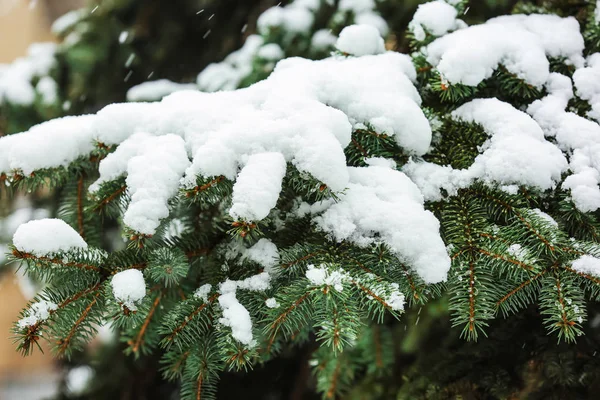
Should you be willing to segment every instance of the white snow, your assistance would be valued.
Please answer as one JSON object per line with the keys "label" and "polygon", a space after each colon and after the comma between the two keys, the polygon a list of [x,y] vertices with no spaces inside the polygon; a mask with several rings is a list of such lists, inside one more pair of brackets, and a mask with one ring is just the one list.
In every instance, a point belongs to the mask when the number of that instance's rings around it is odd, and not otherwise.
{"label": "white snow", "polygon": [[307,268],[305,275],[310,282],[315,286],[326,285],[331,286],[339,292],[343,292],[343,285],[350,280],[350,276],[344,270],[340,268],[330,270],[324,265],[317,267],[311,264],[306,267]]}
{"label": "white snow", "polygon": [[248,290],[253,291],[262,291],[267,290],[270,286],[270,280],[271,278],[269,272],[264,272],[257,274],[243,280],[233,281],[229,282],[235,282],[236,288]]}
{"label": "white snow", "polygon": [[387,168],[395,169],[397,165],[395,161],[391,159],[388,159],[380,157],[371,157],[369,158],[365,158],[364,161],[367,165],[372,166],[389,167]]}
{"label": "white snow", "polygon": [[30,175],[33,171],[46,168],[65,167],[82,156],[88,154],[94,149],[93,136],[92,116],[83,116],[73,117],[69,116],[48,121],[34,126],[27,131],[19,134],[0,137],[0,172],[10,173],[12,171],[17,171],[25,175]]}
{"label": "white snow", "polygon": [[561,18],[555,15],[543,15],[534,14],[504,16],[491,19],[484,24],[461,29],[437,39],[426,47],[427,61],[435,67],[450,84],[459,83],[470,86],[476,86],[485,79],[491,77],[495,69],[501,64],[518,77],[536,87],[540,87],[547,81],[549,74],[549,62],[546,56],[559,58],[564,57],[577,67],[582,66],[583,62],[582,52],[584,45],[578,22],[573,17]]}
{"label": "white snow", "polygon": [[86,365],[82,365],[70,369],[66,376],[65,384],[70,394],[76,395],[80,395],[84,393],[94,376],[94,370],[90,367]]}
{"label": "white snow", "polygon": [[421,41],[425,39],[427,32],[435,36],[441,36],[458,28],[458,25],[456,20],[457,12],[456,8],[442,0],[437,0],[419,5],[414,15],[412,20],[409,24],[409,28],[417,40]]}
{"label": "white snow", "polygon": [[371,25],[351,25],[342,30],[336,43],[336,48],[343,53],[344,53],[356,56],[373,55],[380,54],[385,52],[385,45],[383,40],[380,35],[379,31]]}
{"label": "white snow", "polygon": [[[431,131],[427,120],[418,106],[420,99],[410,80],[416,73],[407,57],[392,52],[378,56],[344,59],[329,59],[315,62],[294,58],[280,62],[271,76],[266,80],[233,94],[219,93],[210,96],[200,93],[176,93],[163,100],[164,106],[178,116],[177,126],[184,122],[188,125],[177,129],[194,132],[194,136],[186,135],[194,158],[183,182],[185,186],[194,187],[197,175],[212,177],[221,175],[234,180],[245,155],[265,151],[279,151],[301,171],[309,173],[336,191],[343,190],[348,180],[342,149],[349,143],[351,130],[348,120],[357,126],[368,123],[379,132],[394,136],[397,142],[410,153],[422,154],[428,149],[431,138]],[[201,105],[202,120],[187,115],[192,109],[191,104]],[[237,118],[232,122],[230,116],[233,111]],[[355,79],[358,73],[362,76],[360,80]],[[194,118],[192,127],[189,118]],[[198,135],[199,130],[207,133]]]}
{"label": "white snow", "polygon": [[572,268],[576,271],[581,273],[593,275],[593,276],[600,277],[600,258],[594,257],[590,255],[584,255],[572,262]]}
{"label": "white snow", "polygon": [[246,258],[264,267],[268,273],[272,274],[275,266],[279,264],[280,256],[276,245],[271,241],[265,238],[261,238],[257,243],[244,252],[242,258]]}
{"label": "white snow", "polygon": [[335,45],[337,38],[329,29],[321,29],[316,31],[313,35],[311,42],[311,47],[315,50],[321,50],[332,49]]}
{"label": "white snow", "polygon": [[357,15],[366,12],[370,11],[376,8],[374,0],[340,0],[338,5],[338,9],[342,11],[350,11]]}
{"label": "white snow", "polygon": [[323,267],[316,267],[311,263],[307,268],[305,275],[310,282],[314,285],[323,285],[327,276],[327,270]]}
{"label": "white snow", "polygon": [[514,243],[516,244],[512,244],[507,248],[507,252],[518,260],[523,260],[524,255],[526,255],[526,250],[520,244]]}
{"label": "white snow", "polygon": [[123,222],[134,231],[149,235],[154,234],[161,220],[169,215],[168,200],[177,194],[181,177],[190,163],[188,159],[184,141],[178,136],[170,134],[168,135],[150,138],[140,146],[137,156],[130,158],[127,164],[127,176],[126,181],[128,193],[131,197],[131,201],[126,210],[123,217]]}
{"label": "white snow", "polygon": [[577,95],[584,100],[588,101],[591,107],[591,109],[588,116],[600,122],[600,53],[594,53],[588,57],[585,68],[580,68],[575,71],[573,75],[573,82],[577,90]]}
{"label": "white snow", "polygon": [[[127,190],[132,198],[123,219],[126,226],[139,233],[151,235],[169,212],[168,203],[181,187],[193,188],[199,175],[206,179],[221,176],[235,180],[231,215],[236,218],[254,220],[265,218],[276,204],[287,162],[322,182],[335,192],[345,192],[340,203],[334,204],[319,217],[319,226],[339,241],[348,239],[363,245],[379,240],[387,243],[401,259],[411,265],[429,281],[443,280],[449,262],[439,235],[438,223],[432,214],[423,210],[423,199],[416,188],[403,174],[386,167],[347,168],[343,149],[350,143],[352,127],[363,128],[368,125],[376,132],[393,138],[407,154],[423,155],[431,144],[431,128],[420,107],[421,99],[412,82],[417,75],[408,56],[390,52],[381,55],[357,57],[334,57],[319,61],[292,58],[280,61],[270,77],[246,89],[229,92],[207,93],[192,91],[175,92],[157,103],[126,103],[107,106],[95,115],[50,121],[27,132],[0,139],[0,172],[20,167],[26,172],[33,172],[32,162],[47,169],[90,154],[94,141],[118,145],[117,149],[100,163],[100,178],[91,188],[93,192],[104,182],[126,175]],[[399,185],[394,190],[385,180],[389,178]],[[387,228],[389,218],[395,221],[395,229]],[[193,161],[189,166],[188,155],[192,155]],[[37,140],[31,139],[37,129]],[[371,182],[382,182],[375,188]]]}
{"label": "white snow", "polygon": [[21,329],[37,324],[38,322],[42,322],[46,320],[50,317],[52,311],[57,310],[57,304],[44,300],[39,301],[30,305],[25,313],[25,316],[16,323]]}
{"label": "white snow", "polygon": [[269,31],[274,28],[282,28],[285,33],[292,34],[304,33],[310,30],[314,21],[314,16],[312,11],[308,8],[297,6],[292,6],[294,3],[292,5],[284,7],[277,6],[269,8],[261,14],[257,20],[257,28],[259,33],[263,35],[268,35]]}
{"label": "white snow", "polygon": [[209,284],[205,284],[201,286],[194,292],[194,297],[200,298],[205,302],[209,301],[208,300],[208,295],[212,289],[212,285]]}
{"label": "white snow", "polygon": [[172,93],[183,90],[198,90],[198,86],[195,84],[184,84],[173,82],[167,79],[161,79],[154,81],[144,82],[138,85],[131,87],[127,92],[127,101],[135,102],[144,101],[153,101],[160,100],[164,97]]}
{"label": "white snow", "polygon": [[530,211],[534,213],[534,214],[542,219],[546,223],[553,227],[558,228],[558,223],[548,214],[544,212],[537,208]]}
{"label": "white snow", "polygon": [[238,341],[250,347],[254,347],[255,343],[252,332],[252,321],[248,311],[237,299],[235,291],[227,291],[222,293],[219,299],[219,304],[222,309],[223,315],[219,320],[220,324],[230,327],[232,331],[232,337]]}
{"label": "white snow", "polygon": [[271,43],[261,46],[257,52],[257,56],[265,60],[272,61],[277,61],[285,57],[284,52],[278,44],[274,43]]}
{"label": "white snow", "polygon": [[[562,150],[571,154],[569,168],[572,173],[564,180],[562,187],[571,191],[571,195],[573,202],[578,209],[584,212],[594,211],[600,208],[600,150],[600,124],[582,117],[574,113],[565,111],[569,101],[573,96],[571,80],[567,77],[553,72],[546,84],[546,88],[549,94],[545,97],[532,103],[527,110],[543,129],[546,136],[554,138],[557,144]],[[589,68],[576,70],[573,78],[576,84],[582,87],[584,83],[590,85],[591,90],[581,93],[586,99],[591,99],[596,81],[588,77]]]}
{"label": "white snow", "polygon": [[366,11],[355,16],[355,23],[359,25],[367,25],[375,27],[379,32],[382,37],[386,37],[389,33],[389,29],[388,25],[386,21],[382,16],[375,12]]}
{"label": "white snow", "polygon": [[32,80],[36,77],[42,77],[48,75],[57,62],[54,57],[57,45],[53,43],[34,43],[28,48],[26,56],[17,59],[10,64],[0,69],[0,105],[5,102],[23,106],[31,105],[34,102],[36,91],[32,84]]}
{"label": "white snow", "polygon": [[461,106],[451,114],[453,119],[480,124],[490,137],[481,147],[482,153],[477,156],[469,168],[460,170],[425,162],[409,162],[403,169],[419,187],[427,200],[442,200],[440,189],[444,189],[451,195],[456,194],[458,189],[468,187],[474,180],[479,180],[489,185],[522,185],[543,190],[554,188],[561,178],[561,174],[567,169],[567,161],[558,147],[545,140],[543,131],[532,118],[508,104],[493,98],[488,99],[475,99]]}
{"label": "white snow", "polygon": [[275,298],[269,298],[265,301],[265,305],[269,308],[278,308],[280,305]]}
{"label": "white snow", "polygon": [[46,105],[52,105],[56,103],[58,99],[58,85],[54,79],[48,76],[43,76],[45,77],[41,77],[36,86],[36,90],[39,94],[41,98],[42,103]]}
{"label": "white snow", "polygon": [[224,315],[219,319],[220,323],[231,328],[233,338],[249,347],[254,347],[257,342],[253,339],[252,326],[252,321],[248,310],[237,300],[236,293],[236,289],[243,289],[253,291],[263,291],[270,288],[270,277],[267,271],[239,281],[227,280],[219,285],[219,304]]}
{"label": "white snow", "polygon": [[89,10],[82,8],[81,9],[73,10],[66,13],[61,16],[54,21],[51,27],[51,31],[56,35],[62,35],[69,29],[88,15],[89,15]]}
{"label": "white snow", "polygon": [[119,35],[118,40],[121,44],[125,43],[127,39],[129,36],[129,32],[127,31],[122,31]]}
{"label": "white snow", "polygon": [[137,311],[137,305],[146,296],[146,284],[142,272],[136,269],[129,269],[120,272],[114,275],[111,280],[112,291],[116,300],[132,311]]}
{"label": "white snow", "polygon": [[444,281],[451,262],[439,233],[439,222],[432,213],[423,208],[423,196],[415,184],[404,173],[385,167],[371,166],[363,168],[348,167],[350,182],[346,191],[340,196],[340,200],[332,205],[323,213],[313,219],[321,229],[328,233],[337,241],[348,240],[360,246],[365,246],[379,242],[385,243],[396,256],[415,270],[422,279],[429,283]]}
{"label": "white snow", "polygon": [[235,220],[259,221],[267,217],[272,208],[274,208],[278,199],[281,189],[282,181],[286,171],[286,163],[285,159],[281,153],[272,152],[255,154],[249,157],[248,161],[239,174],[233,188],[233,203],[229,213]]}
{"label": "white snow", "polygon": [[16,249],[22,252],[29,253],[39,257],[70,251],[76,249],[86,249],[87,245],[80,235],[64,221],[59,219],[41,219],[31,221],[19,226],[13,237],[13,243]]}
{"label": "white snow", "polygon": [[[362,282],[360,278],[356,280],[342,268],[331,268],[322,263],[319,267],[309,263],[305,272],[306,277],[313,286],[321,286],[325,285],[333,287],[336,291],[341,292],[344,290],[344,284],[351,283],[361,286],[366,285],[374,295],[378,297],[382,300],[394,311],[399,311],[404,309],[405,301],[405,295],[399,291],[399,285],[396,283],[377,282],[376,284]],[[368,296],[372,299],[374,297]]]}
{"label": "white snow", "polygon": [[405,305],[405,298],[404,294],[397,290],[399,285],[393,284],[391,285],[395,285],[395,289],[388,296],[383,299],[389,305],[392,310],[397,311],[403,310]]}
{"label": "white snow", "polygon": [[242,48],[229,54],[223,62],[210,64],[198,75],[197,84],[200,90],[207,92],[215,92],[221,90],[233,90],[237,88],[244,77],[248,76],[252,71],[252,62],[256,54],[263,44],[263,38],[257,35],[250,35],[246,40]]}
{"label": "white snow", "polygon": [[294,0],[287,6],[292,7],[300,7],[308,9],[312,11],[318,11],[321,6],[321,0]]}
{"label": "white snow", "polygon": [[25,198],[18,198],[14,205],[16,208],[7,216],[3,219],[0,219],[0,237],[11,238],[20,226],[32,220],[44,219],[49,217],[49,211],[44,208],[33,208],[30,202]]}

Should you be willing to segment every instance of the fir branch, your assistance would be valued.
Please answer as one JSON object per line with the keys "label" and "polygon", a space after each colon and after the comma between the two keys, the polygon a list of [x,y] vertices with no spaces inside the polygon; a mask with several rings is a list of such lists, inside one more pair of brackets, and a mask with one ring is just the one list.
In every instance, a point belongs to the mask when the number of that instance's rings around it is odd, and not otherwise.
{"label": "fir branch", "polygon": [[65,338],[61,339],[57,342],[58,346],[59,346],[58,351],[59,354],[64,354],[68,348],[77,330],[87,317],[94,306],[96,304],[101,293],[99,290],[94,296],[92,300],[86,307],[83,311],[79,318],[76,320],[71,329]]}
{"label": "fir branch", "polygon": [[45,256],[36,256],[30,253],[18,251],[15,247],[12,251],[13,256],[19,259],[24,260],[28,260],[34,262],[38,262],[54,264],[65,267],[72,267],[80,269],[94,271],[99,272],[100,268],[94,265],[78,262],[71,262],[65,261],[56,257],[53,258]]}
{"label": "fir branch", "polygon": [[278,332],[283,323],[287,320],[291,313],[299,307],[302,303],[308,299],[311,294],[320,289],[319,287],[313,287],[307,291],[284,310],[269,324],[268,329],[271,333],[267,347],[267,352],[269,352],[275,341]]}
{"label": "fir branch", "polygon": [[188,324],[191,320],[205,309],[216,300],[219,296],[219,294],[214,294],[208,298],[207,302],[204,302],[197,307],[194,311],[184,318],[184,320],[163,340],[166,342],[172,342],[179,334]]}
{"label": "fir branch", "polygon": [[335,398],[337,391],[337,387],[338,379],[340,372],[341,368],[341,364],[342,363],[338,362],[334,370],[331,378],[331,382],[327,391],[325,395],[326,398],[331,399]]}
{"label": "fir branch", "polygon": [[520,284],[509,292],[503,296],[496,302],[496,306],[499,308],[512,297],[517,294],[528,286],[532,284],[537,280],[549,271],[545,269]]}
{"label": "fir branch", "polygon": [[592,282],[597,285],[600,285],[600,278],[593,276],[589,274],[578,271],[575,270],[570,267],[565,265],[562,268],[583,278]]}
{"label": "fir branch", "polygon": [[322,254],[326,252],[323,251],[316,251],[303,256],[291,261],[281,264],[281,269],[286,269],[291,267],[297,264]]}
{"label": "fir branch", "polygon": [[135,341],[128,343],[131,347],[132,352],[137,355],[143,339],[152,318],[166,290],[162,290],[157,296],[154,300],[149,310],[139,331],[136,336]]}
{"label": "fir branch", "polygon": [[209,189],[214,186],[218,185],[225,177],[221,175],[222,176],[218,176],[211,180],[199,186],[197,186],[190,190],[185,194],[189,197],[191,197],[197,195],[201,192],[205,191]]}
{"label": "fir branch", "polygon": [[486,256],[489,257],[507,262],[518,266],[528,271],[531,271],[535,269],[534,267],[523,262],[506,256],[501,254],[497,254],[486,250],[484,249],[478,248],[477,251]]}
{"label": "fir branch", "polygon": [[97,209],[101,209],[103,208],[114,200],[123,193],[124,193],[128,186],[124,185],[118,188],[111,193],[104,197],[105,198],[100,199],[95,208]]}
{"label": "fir branch", "polygon": [[78,231],[81,237],[85,240],[84,226],[83,205],[83,199],[84,193],[83,191],[84,177],[85,176],[81,175],[78,181],[77,186],[77,221]]}

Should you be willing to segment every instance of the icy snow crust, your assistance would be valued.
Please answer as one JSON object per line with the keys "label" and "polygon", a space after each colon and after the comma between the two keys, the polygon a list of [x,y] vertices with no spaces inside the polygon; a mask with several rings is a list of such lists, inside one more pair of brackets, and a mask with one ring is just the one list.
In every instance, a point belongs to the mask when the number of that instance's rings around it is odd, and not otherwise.
{"label": "icy snow crust", "polygon": [[[93,151],[95,141],[119,147],[100,162],[100,178],[90,189],[95,192],[105,182],[126,176],[127,189],[131,199],[124,216],[124,223],[134,231],[152,236],[162,219],[169,215],[168,202],[182,188],[195,187],[198,176],[209,178],[221,175],[235,181],[230,213],[235,219],[255,221],[265,218],[276,204],[281,188],[281,182],[289,164],[321,181],[335,192],[347,191],[340,195],[341,200],[314,218],[318,226],[336,240],[349,240],[361,245],[373,244],[377,235],[404,261],[410,264],[429,282],[443,281],[450,262],[439,234],[439,225],[433,215],[423,209],[423,199],[415,185],[401,172],[382,167],[348,168],[343,150],[349,144],[353,127],[371,126],[376,132],[389,134],[408,154],[423,155],[431,143],[431,128],[420,107],[421,99],[412,82],[416,75],[409,57],[396,53],[385,54],[352,58],[335,57],[320,61],[292,58],[281,61],[269,78],[248,88],[230,92],[207,93],[187,91],[172,94],[158,103],[130,103],[110,105],[94,115],[66,118],[39,125],[26,132],[0,139],[0,164],[2,172],[21,171],[29,173],[36,169],[64,166]],[[385,227],[390,220],[396,221],[394,231]]]}

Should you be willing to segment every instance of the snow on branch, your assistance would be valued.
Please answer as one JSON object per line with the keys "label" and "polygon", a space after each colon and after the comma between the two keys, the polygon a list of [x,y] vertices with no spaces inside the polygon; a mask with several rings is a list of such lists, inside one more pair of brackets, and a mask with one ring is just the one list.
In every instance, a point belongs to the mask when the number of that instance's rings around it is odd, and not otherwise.
{"label": "snow on branch", "polygon": [[476,99],[461,106],[451,114],[452,119],[465,122],[473,122],[481,125],[490,138],[481,146],[482,150],[469,168],[461,170],[426,162],[410,162],[403,169],[421,189],[427,200],[439,200],[443,197],[439,189],[444,189],[449,195],[456,194],[458,189],[469,187],[476,179],[492,186],[500,184],[510,191],[512,185],[522,185],[543,190],[555,187],[561,178],[561,173],[567,169],[567,161],[559,148],[545,139],[542,129],[532,118],[512,106],[497,99]]}
{"label": "snow on branch", "polygon": [[60,219],[41,219],[31,221],[21,225],[14,234],[13,239],[13,244],[18,251],[33,254],[34,256],[41,257],[62,252],[87,248],[87,244],[77,232],[65,222]]}
{"label": "snow on branch", "polygon": [[[444,280],[450,262],[439,234],[439,224],[432,214],[423,209],[423,198],[416,187],[402,173],[383,167],[347,168],[344,149],[350,142],[353,129],[370,129],[393,138],[407,154],[422,155],[428,150],[431,140],[431,128],[420,107],[421,99],[413,83],[416,73],[408,57],[397,52],[359,57],[334,57],[319,61],[291,58],[280,62],[269,78],[248,88],[229,92],[206,93],[189,91],[175,93],[156,103],[130,103],[110,105],[94,115],[61,119],[36,126],[27,132],[0,139],[0,148],[9,147],[15,151],[0,152],[0,165],[5,173],[32,173],[37,169],[64,166],[93,152],[96,144],[117,145],[116,149],[99,163],[100,178],[89,188],[94,193],[111,181],[125,177],[130,201],[122,219],[129,229],[145,235],[154,235],[161,220],[169,216],[169,200],[177,195],[179,189],[193,188],[198,180],[222,176],[235,182],[230,213],[234,219],[257,222],[267,217],[276,205],[288,162],[302,173],[307,173],[340,195],[340,203],[325,204],[323,215],[314,215],[314,221],[336,241],[349,240],[363,246],[383,240],[400,259],[414,267],[428,283]],[[43,140],[31,140],[34,133]]]}
{"label": "snow on branch", "polygon": [[[593,121],[566,110],[569,102],[573,97],[573,90],[571,80],[567,77],[553,72],[546,84],[546,88],[549,94],[545,97],[532,103],[527,110],[543,129],[546,136],[554,138],[561,149],[571,154],[569,162],[569,170],[573,173],[564,180],[562,187],[571,191],[571,197],[576,207],[583,212],[596,211],[600,206],[600,135],[600,125]],[[576,70],[573,81],[581,83],[583,78],[579,73],[588,68]],[[592,87],[595,83],[589,82]]]}
{"label": "snow on branch", "polygon": [[553,15],[515,15],[492,18],[485,23],[458,30],[437,39],[426,47],[426,60],[439,71],[443,79],[452,84],[463,84],[469,86],[476,86],[484,80],[490,78],[499,65],[503,65],[509,71],[533,86],[540,87],[547,81],[550,71],[548,57],[557,58],[565,57],[570,64],[579,67],[583,65],[582,52],[585,44],[578,23],[574,17],[563,18]]}

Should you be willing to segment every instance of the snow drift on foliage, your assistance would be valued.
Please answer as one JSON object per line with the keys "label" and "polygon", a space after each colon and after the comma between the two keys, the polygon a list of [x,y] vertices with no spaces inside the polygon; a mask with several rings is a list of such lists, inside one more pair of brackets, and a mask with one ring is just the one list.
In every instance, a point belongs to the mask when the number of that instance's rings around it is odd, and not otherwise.
{"label": "snow drift on foliage", "polygon": [[426,38],[426,32],[436,37],[441,36],[460,27],[464,27],[464,22],[456,19],[457,15],[457,9],[443,0],[437,0],[419,5],[414,15],[412,20],[409,24],[409,29],[413,34],[416,40],[421,41]]}
{"label": "snow drift on foliage", "polygon": [[[340,196],[340,200],[335,202],[320,215],[313,219],[323,231],[327,232],[337,241],[348,240],[360,246],[365,246],[378,242],[383,242],[397,255],[399,259],[412,267],[425,282],[431,283],[444,281],[451,264],[443,242],[439,235],[439,222],[432,213],[423,209],[424,199],[417,186],[403,173],[386,167],[371,166],[363,168],[348,167],[350,182],[346,191]],[[373,233],[378,233],[378,239],[373,238]]]}
{"label": "snow drift on foliage", "polygon": [[[545,97],[532,103],[527,110],[543,129],[546,136],[554,138],[557,144],[562,150],[570,153],[569,170],[573,173],[566,178],[562,184],[563,188],[570,190],[573,202],[578,209],[584,212],[594,211],[600,208],[600,149],[600,124],[582,117],[574,113],[565,111],[567,109],[569,100],[574,96],[571,81],[568,77],[553,72],[545,86],[549,94]],[[576,75],[582,70],[577,70],[574,75],[575,82],[582,82],[583,77]],[[589,85],[593,87],[596,83],[592,81]]]}
{"label": "snow drift on foliage", "polygon": [[377,29],[369,25],[351,25],[342,30],[336,43],[336,48],[343,53],[359,56],[374,54],[380,54],[385,52],[385,47],[384,42]]}
{"label": "snow drift on foliage", "polygon": [[572,64],[578,67],[583,65],[582,53],[584,46],[578,23],[574,17],[562,18],[555,15],[543,15],[533,14],[502,16],[488,20],[485,24],[477,25],[455,31],[436,40],[427,46],[426,51],[427,61],[437,69],[445,80],[452,84],[459,83],[470,86],[476,86],[485,79],[490,78],[501,63],[509,71],[535,87],[541,87],[547,80],[550,72],[548,57],[557,58],[564,57]]}
{"label": "snow drift on foliage", "polygon": [[22,252],[29,253],[39,257],[50,255],[56,253],[69,251],[77,249],[83,249],[87,248],[87,244],[82,238],[74,229],[61,219],[42,219],[28,222],[20,226],[13,235],[13,243],[16,249]]}
{"label": "snow drift on foliage", "polygon": [[427,200],[439,200],[443,197],[439,189],[443,189],[450,195],[456,194],[458,189],[468,187],[476,180],[492,185],[508,186],[513,185],[522,185],[543,190],[553,188],[560,180],[561,174],[567,167],[567,162],[560,149],[545,139],[542,129],[532,118],[508,104],[493,98],[491,99],[474,99],[452,112],[452,118],[461,121],[478,123],[490,137],[481,147],[482,153],[477,156],[469,168],[461,170],[426,162],[409,162],[403,169],[419,187]]}

